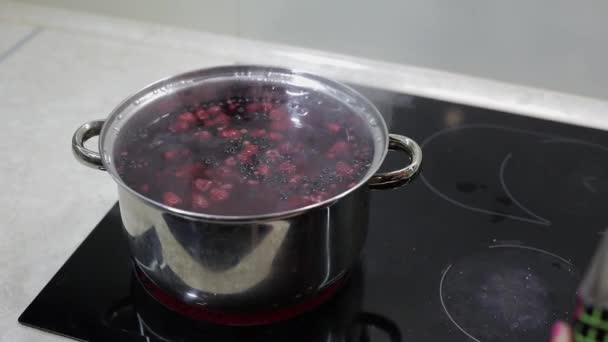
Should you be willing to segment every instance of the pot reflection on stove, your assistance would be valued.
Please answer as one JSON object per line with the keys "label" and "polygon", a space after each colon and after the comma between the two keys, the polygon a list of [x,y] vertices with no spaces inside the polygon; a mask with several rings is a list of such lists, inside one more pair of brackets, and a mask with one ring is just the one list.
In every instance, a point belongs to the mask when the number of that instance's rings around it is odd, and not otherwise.
{"label": "pot reflection on stove", "polygon": [[[608,196],[608,170],[602,168],[601,159],[608,158],[608,147],[585,141],[503,126],[480,125],[462,125],[445,129],[430,136],[421,144],[427,157],[425,169],[420,176],[424,184],[437,195],[447,201],[462,208],[491,216],[493,222],[510,219],[548,226],[565,219],[602,216],[600,222],[608,220],[608,213],[601,207]],[[470,181],[474,174],[475,181]]]}
{"label": "pot reflection on stove", "polygon": [[326,342],[337,341],[368,342],[380,332],[383,336],[382,341],[401,342],[400,328],[388,318],[373,313],[361,312],[361,306],[363,291],[363,279],[360,265],[351,274],[346,285],[336,296],[313,311],[301,315],[286,321],[267,325],[253,326],[222,326],[195,320],[175,313],[152,298],[136,277],[132,279],[132,296],[117,305],[108,312],[105,321],[108,328],[127,336],[144,341],[199,341],[203,340],[220,341],[279,341]]}

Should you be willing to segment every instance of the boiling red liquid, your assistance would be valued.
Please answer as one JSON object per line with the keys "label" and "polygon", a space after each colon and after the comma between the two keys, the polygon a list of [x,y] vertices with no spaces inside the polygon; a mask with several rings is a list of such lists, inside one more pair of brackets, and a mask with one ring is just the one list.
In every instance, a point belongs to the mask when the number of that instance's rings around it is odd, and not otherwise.
{"label": "boiling red liquid", "polygon": [[154,200],[173,207],[202,213],[220,215],[246,215],[265,214],[289,210],[324,201],[356,185],[368,171],[373,155],[373,143],[370,131],[363,119],[336,102],[329,100],[298,104],[267,99],[232,98],[225,100],[182,109],[135,129],[127,127],[125,137],[118,141],[115,153],[116,167],[120,176],[129,187]]}

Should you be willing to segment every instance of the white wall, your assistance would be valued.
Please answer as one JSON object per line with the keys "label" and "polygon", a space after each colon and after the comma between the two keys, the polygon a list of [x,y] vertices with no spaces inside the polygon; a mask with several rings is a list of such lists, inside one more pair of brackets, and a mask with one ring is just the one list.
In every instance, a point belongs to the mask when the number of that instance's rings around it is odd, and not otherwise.
{"label": "white wall", "polygon": [[481,0],[378,0],[374,1],[346,0],[323,1],[319,0],[217,0],[129,0],[22,0],[39,3],[79,9],[198,29],[333,51],[388,61],[434,68],[595,97],[608,98],[608,0],[521,0],[503,1]]}

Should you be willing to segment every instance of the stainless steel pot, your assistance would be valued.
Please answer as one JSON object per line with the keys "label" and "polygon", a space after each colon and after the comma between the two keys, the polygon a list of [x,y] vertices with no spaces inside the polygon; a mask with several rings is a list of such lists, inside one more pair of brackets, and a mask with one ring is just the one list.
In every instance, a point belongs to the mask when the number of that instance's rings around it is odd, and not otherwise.
{"label": "stainless steel pot", "polygon": [[[313,296],[343,277],[357,260],[365,240],[368,222],[368,202],[370,189],[395,186],[413,177],[421,164],[421,150],[415,142],[404,136],[389,134],[385,122],[376,107],[356,91],[342,84],[310,74],[286,69],[256,66],[227,66],[190,72],[162,80],[146,87],[124,101],[105,120],[91,121],[78,128],[73,137],[72,143],[74,155],[87,166],[108,171],[117,183],[122,219],[135,263],[157,286],[186,302],[203,306],[211,310],[227,312],[253,312],[286,306]],[[245,86],[238,89],[260,89],[259,85],[291,87],[300,93],[322,93],[339,101],[368,122],[375,144],[372,165],[364,178],[353,188],[325,201],[290,211],[252,216],[216,216],[176,209],[154,201],[128,187],[118,175],[113,158],[115,143],[120,138],[126,122],[136,123],[186,104],[219,97],[235,90],[234,84]],[[377,174],[389,148],[405,151],[411,156],[411,162],[401,170]],[[86,140],[99,134],[99,153],[88,149],[84,145]]]}

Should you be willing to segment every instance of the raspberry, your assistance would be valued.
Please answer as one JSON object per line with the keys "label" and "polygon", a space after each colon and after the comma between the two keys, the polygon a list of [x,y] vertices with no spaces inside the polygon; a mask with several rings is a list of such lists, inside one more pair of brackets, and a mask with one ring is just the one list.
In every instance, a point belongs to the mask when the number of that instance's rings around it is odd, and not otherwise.
{"label": "raspberry", "polygon": [[264,164],[261,164],[257,166],[256,171],[257,175],[263,176],[267,176],[270,172],[270,168],[269,166]]}
{"label": "raspberry", "polygon": [[277,131],[283,131],[287,130],[290,126],[290,124],[288,120],[282,120],[278,121],[273,121],[271,125],[271,129]]}
{"label": "raspberry", "polygon": [[195,193],[192,197],[192,205],[194,209],[205,209],[209,207],[209,203],[207,199],[204,195]]}
{"label": "raspberry", "polygon": [[350,177],[354,175],[355,171],[350,165],[344,162],[341,161],[336,164],[336,169],[337,173],[343,176],[347,176]]}
{"label": "raspberry", "polygon": [[226,139],[235,140],[240,138],[241,137],[241,133],[240,131],[235,129],[227,128],[228,129],[224,129],[218,134],[222,137]]}
{"label": "raspberry", "polygon": [[278,168],[279,168],[279,171],[285,174],[292,174],[296,172],[296,166],[292,163],[288,161],[285,161],[280,164]]}
{"label": "raspberry", "polygon": [[246,154],[241,152],[237,155],[237,159],[242,163],[247,163],[251,162],[251,155]]}
{"label": "raspberry", "polygon": [[346,154],[349,150],[349,146],[347,142],[343,140],[339,140],[331,146],[327,152],[326,157],[329,159],[335,159],[336,156]]}
{"label": "raspberry", "polygon": [[172,192],[167,192],[163,193],[163,202],[165,205],[172,206],[176,206],[182,203],[182,199],[179,196]]}
{"label": "raspberry", "polygon": [[253,113],[259,111],[261,108],[262,110],[262,105],[259,103],[253,102],[255,103],[250,103],[246,105],[246,111],[249,113]]}
{"label": "raspberry", "polygon": [[202,164],[197,162],[196,163],[185,165],[177,169],[175,173],[175,177],[180,178],[190,178],[192,177],[202,169]]}
{"label": "raspberry", "polygon": [[175,149],[170,149],[172,150],[165,151],[163,154],[163,158],[166,160],[174,160],[179,156],[180,152],[179,150]]}
{"label": "raspberry", "polygon": [[296,152],[297,152],[297,150],[295,146],[291,143],[289,142],[287,142],[280,145],[279,148],[280,153],[284,154],[285,155],[292,154]]}
{"label": "raspberry", "polygon": [[229,197],[229,193],[227,190],[219,188],[212,188],[210,192],[210,197],[212,201],[217,202],[221,202],[227,200]]}
{"label": "raspberry", "polygon": [[147,184],[142,184],[139,188],[140,192],[143,193],[148,193],[150,190],[150,186]]}
{"label": "raspberry", "polygon": [[198,119],[202,121],[208,120],[211,116],[209,113],[202,109],[198,109],[195,114]]}
{"label": "raspberry", "polygon": [[189,112],[184,112],[178,116],[178,120],[186,122],[188,125],[192,125],[196,123],[197,122],[197,118],[193,113]]}
{"label": "raspberry", "polygon": [[265,153],[266,158],[270,161],[273,162],[277,161],[281,156],[281,155],[278,151],[274,149],[269,149],[271,150],[267,150]]}
{"label": "raspberry", "polygon": [[233,157],[231,156],[224,160],[224,164],[227,166],[232,167],[237,165],[238,163],[236,159]]}
{"label": "raspberry", "polygon": [[200,191],[202,192],[206,192],[210,189],[212,185],[212,181],[205,179],[203,179],[199,178],[194,181],[194,187]]}
{"label": "raspberry", "polygon": [[264,129],[255,129],[251,134],[252,137],[264,137],[266,134],[266,130]]}
{"label": "raspberry", "polygon": [[190,128],[190,124],[188,122],[184,121],[178,120],[169,127],[169,130],[172,132],[182,132],[187,130]]}
{"label": "raspberry", "polygon": [[286,121],[288,117],[288,116],[287,112],[284,109],[278,108],[270,111],[269,114],[270,119],[274,121]]}
{"label": "raspberry", "polygon": [[342,128],[339,124],[335,123],[328,123],[326,126],[326,127],[330,132],[334,134],[339,133]]}
{"label": "raspberry", "polygon": [[271,132],[268,134],[268,138],[273,141],[278,141],[283,139],[284,138],[283,134],[276,132]]}
{"label": "raspberry", "polygon": [[259,150],[257,146],[252,144],[248,144],[243,147],[242,153],[248,156],[252,156],[253,155]]}
{"label": "raspberry", "polygon": [[198,140],[202,142],[206,142],[210,140],[212,138],[212,134],[208,131],[204,130],[202,130],[194,133],[194,135]]}
{"label": "raspberry", "polygon": [[206,111],[211,114],[215,114],[221,112],[221,107],[216,105],[212,106],[210,106]]}

